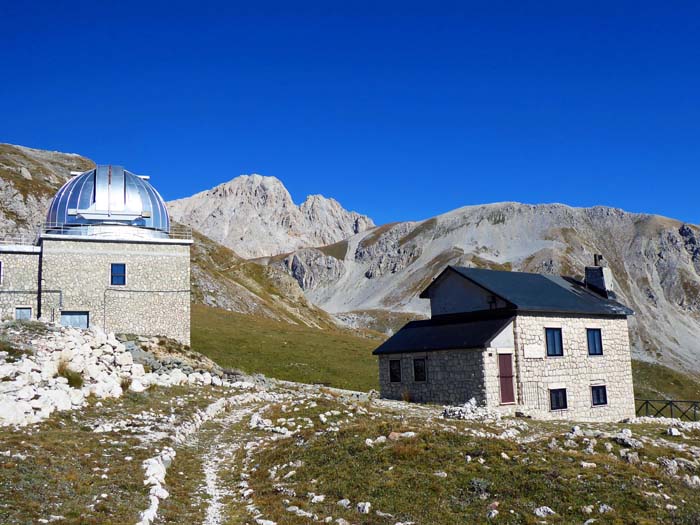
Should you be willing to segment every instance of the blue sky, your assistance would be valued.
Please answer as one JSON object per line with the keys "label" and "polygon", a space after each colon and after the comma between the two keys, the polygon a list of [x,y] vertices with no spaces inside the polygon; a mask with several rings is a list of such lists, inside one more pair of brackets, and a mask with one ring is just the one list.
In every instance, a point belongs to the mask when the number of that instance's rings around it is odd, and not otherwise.
{"label": "blue sky", "polygon": [[530,203],[559,202],[577,206],[603,204],[700,223],[700,8],[697,3],[625,2],[508,2],[402,3],[354,2],[293,3],[129,2],[90,2],[80,3],[4,2],[0,10],[0,54],[3,76],[0,86],[0,141],[84,154],[101,163],[122,164],[133,171],[148,174],[166,199],[186,196],[248,172],[280,177],[298,203],[310,192],[333,196],[346,207],[371,215],[378,223],[425,218],[464,205],[510,200]]}

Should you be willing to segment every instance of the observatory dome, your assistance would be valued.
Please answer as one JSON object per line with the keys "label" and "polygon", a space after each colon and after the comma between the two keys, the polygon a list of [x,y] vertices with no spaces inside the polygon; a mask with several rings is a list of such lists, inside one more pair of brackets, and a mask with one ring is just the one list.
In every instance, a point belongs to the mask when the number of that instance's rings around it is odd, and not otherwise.
{"label": "observatory dome", "polygon": [[[72,178],[61,187],[51,202],[47,216],[46,232],[70,235],[114,235],[130,237],[167,237],[170,230],[169,216],[163,199],[145,177],[138,176],[119,166],[102,165]],[[121,228],[127,226],[132,228]]]}

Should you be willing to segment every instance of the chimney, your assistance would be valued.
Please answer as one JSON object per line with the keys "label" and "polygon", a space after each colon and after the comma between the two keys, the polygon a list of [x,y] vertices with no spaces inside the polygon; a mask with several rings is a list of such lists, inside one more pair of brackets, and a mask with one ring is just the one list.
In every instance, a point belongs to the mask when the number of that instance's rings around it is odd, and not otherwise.
{"label": "chimney", "polygon": [[605,264],[603,256],[599,254],[594,254],[594,265],[585,268],[585,286],[600,295],[607,298],[615,298],[613,283],[613,278],[611,270]]}

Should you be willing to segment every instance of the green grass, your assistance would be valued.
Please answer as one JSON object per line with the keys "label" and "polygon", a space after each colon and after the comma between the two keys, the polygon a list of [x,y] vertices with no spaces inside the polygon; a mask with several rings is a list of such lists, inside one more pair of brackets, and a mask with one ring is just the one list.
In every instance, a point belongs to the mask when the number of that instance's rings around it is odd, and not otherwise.
{"label": "green grass", "polygon": [[275,378],[306,383],[317,383],[342,388],[366,391],[378,387],[378,376],[376,358],[370,353],[382,341],[357,336],[347,331],[327,329],[323,330],[257,317],[234,313],[201,305],[192,304],[192,347],[224,367],[236,368],[249,373],[261,373]]}
{"label": "green grass", "polygon": [[[283,484],[296,492],[289,503],[322,516],[341,517],[352,523],[391,525],[399,521],[438,525],[461,523],[487,523],[488,506],[498,501],[497,523],[532,524],[544,522],[533,514],[535,508],[548,505],[558,514],[547,518],[546,523],[582,523],[593,516],[598,524],[697,523],[700,518],[700,503],[695,490],[687,487],[680,480],[667,478],[661,471],[644,465],[634,466],[620,460],[617,445],[613,455],[608,455],[599,439],[595,454],[583,454],[580,439],[578,447],[570,450],[552,450],[547,446],[552,436],[561,439],[566,427],[531,421],[526,432],[541,438],[522,444],[512,441],[469,436],[473,423],[447,422],[441,426],[424,417],[400,418],[372,410],[366,415],[358,415],[338,432],[319,432],[318,428],[307,430],[295,438],[296,446],[270,446],[257,455],[250,483],[255,492],[255,502],[266,517],[282,525],[300,525],[308,522],[287,512],[269,474],[269,468],[299,460],[304,463],[289,480],[283,480]],[[408,430],[415,431],[418,437],[367,447],[365,439]],[[674,453],[670,447],[648,447],[639,452],[643,460]],[[669,510],[656,499],[643,494],[660,492],[671,494],[678,511]],[[372,513],[360,517],[353,508],[360,501],[372,502]],[[327,496],[324,502],[312,505],[306,495],[311,492]],[[352,508],[346,511],[335,504],[344,497],[352,502]],[[597,510],[602,502],[615,509],[608,514],[599,514]],[[580,461],[595,462],[596,468],[582,470]],[[582,507],[594,505],[594,515],[584,514]],[[316,418],[303,409],[295,416]],[[376,510],[392,514],[392,518],[375,515]],[[653,436],[659,436],[659,428],[649,430]],[[320,408],[326,410],[333,407],[319,402]],[[435,476],[438,471],[447,473],[447,477]],[[474,458],[470,463],[465,460],[466,454]],[[475,429],[488,430],[482,424]],[[634,433],[643,431],[635,425]]]}
{"label": "green grass", "polygon": [[643,399],[700,400],[700,378],[677,371],[662,365],[633,360],[632,364],[635,390],[635,397]]}

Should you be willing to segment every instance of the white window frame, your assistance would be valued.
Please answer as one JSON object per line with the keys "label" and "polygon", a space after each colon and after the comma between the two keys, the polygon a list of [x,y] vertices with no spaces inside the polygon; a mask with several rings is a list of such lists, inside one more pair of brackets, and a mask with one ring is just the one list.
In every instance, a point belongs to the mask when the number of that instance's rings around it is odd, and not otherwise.
{"label": "white window frame", "polygon": [[[114,262],[110,264],[109,281],[109,286],[122,288],[127,286],[128,280],[128,267],[127,263],[123,262]],[[124,285],[112,284],[112,275],[113,277],[112,268],[113,265],[124,265]]]}

